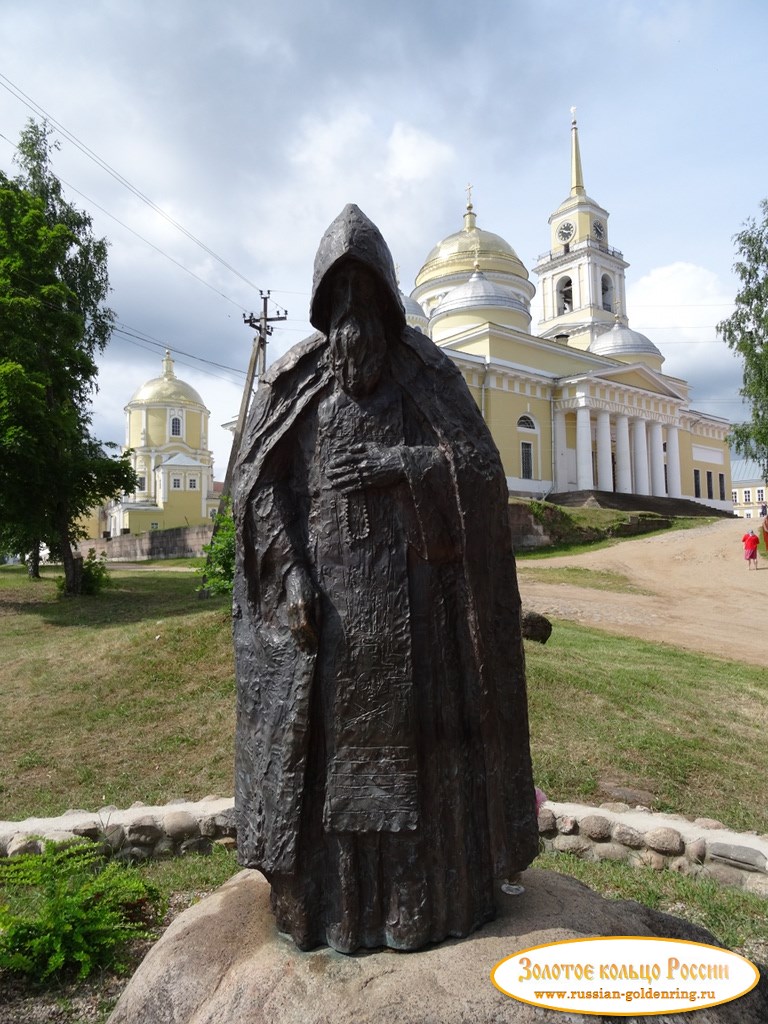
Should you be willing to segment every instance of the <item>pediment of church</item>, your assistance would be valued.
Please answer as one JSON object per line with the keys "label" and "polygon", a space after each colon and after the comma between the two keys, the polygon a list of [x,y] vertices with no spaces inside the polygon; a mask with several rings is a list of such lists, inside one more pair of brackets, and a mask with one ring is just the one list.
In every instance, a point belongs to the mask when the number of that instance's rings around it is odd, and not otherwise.
{"label": "pediment of church", "polygon": [[635,388],[662,396],[677,401],[687,401],[688,396],[685,390],[674,380],[654,371],[643,364],[638,363],[585,374],[583,379],[615,384],[622,387]]}

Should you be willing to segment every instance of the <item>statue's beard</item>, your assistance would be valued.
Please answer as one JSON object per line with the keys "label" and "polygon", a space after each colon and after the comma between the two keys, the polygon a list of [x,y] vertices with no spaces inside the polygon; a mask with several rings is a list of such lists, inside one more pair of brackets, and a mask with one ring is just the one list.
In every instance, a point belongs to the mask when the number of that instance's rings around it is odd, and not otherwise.
{"label": "statue's beard", "polygon": [[334,323],[329,334],[332,369],[343,389],[355,398],[371,393],[379,382],[386,357],[387,347],[385,331],[379,317],[347,314]]}

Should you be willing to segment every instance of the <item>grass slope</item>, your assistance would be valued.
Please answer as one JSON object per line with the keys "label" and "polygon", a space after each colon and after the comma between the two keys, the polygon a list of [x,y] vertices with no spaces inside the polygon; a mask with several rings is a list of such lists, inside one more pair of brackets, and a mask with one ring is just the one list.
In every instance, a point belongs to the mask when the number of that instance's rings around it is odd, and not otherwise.
{"label": "grass slope", "polygon": [[74,806],[94,810],[109,803],[124,807],[137,800],[163,803],[172,798],[198,798],[212,792],[231,793],[234,716],[234,681],[228,600],[200,600],[195,592],[196,580],[191,574],[164,572],[113,573],[114,586],[95,598],[59,599],[52,577],[30,583],[19,569],[0,568],[0,647],[5,655],[0,666],[0,692],[4,713],[0,721],[0,818],[54,815]]}
{"label": "grass slope", "polygon": [[[0,819],[55,815],[73,806],[94,810],[109,803],[124,807],[139,799],[146,803],[232,793],[234,686],[228,600],[199,600],[192,575],[165,571],[120,571],[113,574],[115,585],[97,598],[59,599],[51,576],[33,584],[18,567],[0,569],[0,696],[5,713],[0,720]],[[761,739],[768,724],[768,685],[748,666],[557,622],[549,644],[526,646],[533,755],[537,782],[554,800],[593,800],[607,782],[651,790],[655,808],[717,818],[734,828],[768,831],[768,753]]]}

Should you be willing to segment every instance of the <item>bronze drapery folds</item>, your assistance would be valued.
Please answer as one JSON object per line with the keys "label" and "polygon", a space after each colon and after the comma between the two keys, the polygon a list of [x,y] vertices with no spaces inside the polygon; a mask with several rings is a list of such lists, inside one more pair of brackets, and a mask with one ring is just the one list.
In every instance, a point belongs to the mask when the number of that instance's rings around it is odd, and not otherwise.
{"label": "bronze drapery folds", "polygon": [[519,599],[507,514],[507,487],[498,452],[458,369],[427,337],[406,326],[390,252],[376,226],[352,204],[329,226],[316,257],[310,320],[318,332],[286,353],[264,376],[246,427],[236,473],[235,508],[238,544],[234,602],[234,632],[238,693],[235,791],[240,863],[262,870],[270,881],[277,924],[304,950],[325,943],[343,952],[382,946],[405,950],[471,932],[494,916],[500,883],[531,863],[538,849],[529,742]]}

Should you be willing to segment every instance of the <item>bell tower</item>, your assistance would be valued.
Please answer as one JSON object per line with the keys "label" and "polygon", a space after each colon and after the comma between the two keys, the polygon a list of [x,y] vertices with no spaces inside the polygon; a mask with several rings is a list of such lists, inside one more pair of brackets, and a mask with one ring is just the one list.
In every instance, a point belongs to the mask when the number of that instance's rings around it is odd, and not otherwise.
{"label": "bell tower", "polygon": [[539,277],[539,290],[542,296],[542,318],[539,323],[539,335],[583,349],[618,320],[626,324],[625,276],[624,272],[628,265],[619,251],[610,247],[608,240],[608,212],[587,195],[584,185],[575,108],[571,108],[571,185],[569,195],[549,217],[550,233],[550,249],[540,257],[534,270]]}

